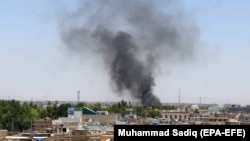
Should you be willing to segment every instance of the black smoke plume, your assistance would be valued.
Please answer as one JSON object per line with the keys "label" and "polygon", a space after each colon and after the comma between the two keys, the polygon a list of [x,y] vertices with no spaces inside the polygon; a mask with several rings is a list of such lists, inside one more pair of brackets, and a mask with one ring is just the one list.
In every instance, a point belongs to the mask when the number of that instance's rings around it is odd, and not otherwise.
{"label": "black smoke plume", "polygon": [[182,9],[180,1],[153,1],[131,0],[90,0],[88,1],[82,1],[77,9],[71,13],[69,12],[63,16],[61,23],[61,35],[62,39],[69,49],[76,52],[84,56],[84,53],[92,51],[104,57],[105,63],[109,70],[111,81],[115,84],[117,92],[127,91],[135,98],[145,105],[151,105],[160,104],[159,98],[154,94],[153,89],[155,85],[154,80],[154,72],[157,62],[164,60],[170,62],[182,61],[190,59],[193,55],[195,43],[197,39],[198,31],[196,27]]}

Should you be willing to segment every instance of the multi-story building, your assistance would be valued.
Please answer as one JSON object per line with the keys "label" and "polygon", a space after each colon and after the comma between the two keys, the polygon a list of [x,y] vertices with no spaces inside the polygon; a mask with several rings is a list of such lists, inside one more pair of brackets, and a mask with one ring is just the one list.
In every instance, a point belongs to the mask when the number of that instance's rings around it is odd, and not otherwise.
{"label": "multi-story building", "polygon": [[167,121],[173,121],[171,120],[178,121],[184,121],[189,120],[190,117],[190,113],[189,112],[181,111],[169,111],[163,110],[161,111],[160,111],[162,118],[166,118]]}
{"label": "multi-story building", "polygon": [[45,118],[43,119],[35,120],[33,124],[32,125],[33,131],[48,132],[52,132],[52,120],[49,118]]}

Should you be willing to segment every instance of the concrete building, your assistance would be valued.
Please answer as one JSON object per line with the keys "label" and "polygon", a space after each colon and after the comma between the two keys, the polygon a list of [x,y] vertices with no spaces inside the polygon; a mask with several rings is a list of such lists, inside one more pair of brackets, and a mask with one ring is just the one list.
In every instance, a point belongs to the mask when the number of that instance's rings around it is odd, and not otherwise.
{"label": "concrete building", "polygon": [[81,107],[69,107],[68,110],[68,114],[67,118],[70,119],[74,119],[76,122],[78,120],[80,123],[82,118],[82,114],[83,108]]}
{"label": "concrete building", "polygon": [[35,120],[33,124],[32,125],[33,131],[46,132],[52,132],[52,120],[49,118],[45,118],[43,119]]}
{"label": "concrete building", "polygon": [[162,117],[162,118],[166,118],[167,121],[173,121],[171,120],[178,121],[184,121],[189,120],[190,116],[190,113],[189,112],[185,112],[171,111],[161,110],[160,113]]}
{"label": "concrete building", "polygon": [[96,111],[96,114],[99,115],[108,115],[108,111]]}
{"label": "concrete building", "polygon": [[85,122],[94,122],[96,121],[103,125],[114,125],[116,122],[117,118],[117,114],[110,114],[108,115],[83,115],[82,121]]}
{"label": "concrete building", "polygon": [[115,114],[111,113],[111,114],[106,111],[98,111],[96,112],[86,107],[83,107],[82,114],[82,121],[85,122],[96,122],[96,121],[103,125],[114,125],[116,123],[117,117],[118,114]]}
{"label": "concrete building", "polygon": [[228,113],[229,112],[236,113],[240,112],[245,113],[250,113],[250,107],[230,107],[232,108],[227,108]]}
{"label": "concrete building", "polygon": [[63,126],[62,120],[52,120],[52,126],[54,133],[62,133],[66,131],[64,128],[64,124]]}
{"label": "concrete building", "polygon": [[82,129],[82,109],[84,108],[80,107],[69,107],[67,111],[68,114],[67,117],[59,117],[58,120],[53,120],[53,129],[54,129],[56,133],[60,133],[71,134],[72,130],[75,130]]}
{"label": "concrete building", "polygon": [[80,119],[76,118],[73,118],[63,117],[61,118],[57,118],[59,119],[52,122],[54,123],[53,126],[54,130],[58,133],[60,133],[71,134],[72,130],[75,130],[82,129],[82,123]]}
{"label": "concrete building", "polygon": [[224,104],[224,107],[227,108],[240,108],[242,106],[239,104]]}
{"label": "concrete building", "polygon": [[218,106],[212,106],[208,107],[208,112],[211,113],[217,113],[221,111],[221,108]]}
{"label": "concrete building", "polygon": [[0,130],[0,140],[5,138],[8,134],[8,131],[6,130]]}

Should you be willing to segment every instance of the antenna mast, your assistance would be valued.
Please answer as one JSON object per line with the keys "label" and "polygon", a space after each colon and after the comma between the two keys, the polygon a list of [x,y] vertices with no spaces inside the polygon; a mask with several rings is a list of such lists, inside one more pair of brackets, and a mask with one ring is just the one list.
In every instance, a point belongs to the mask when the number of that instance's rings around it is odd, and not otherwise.
{"label": "antenna mast", "polygon": [[77,103],[81,102],[80,101],[80,91],[78,89],[77,94]]}
{"label": "antenna mast", "polygon": [[180,107],[181,98],[180,91],[180,87],[179,89],[178,102],[178,103]]}

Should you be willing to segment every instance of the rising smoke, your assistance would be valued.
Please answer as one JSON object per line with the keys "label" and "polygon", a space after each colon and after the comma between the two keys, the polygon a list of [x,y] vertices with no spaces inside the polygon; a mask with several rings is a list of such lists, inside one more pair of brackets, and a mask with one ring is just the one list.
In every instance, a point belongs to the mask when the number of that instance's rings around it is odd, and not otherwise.
{"label": "rising smoke", "polygon": [[180,3],[175,0],[173,1],[156,1],[128,0],[96,0],[94,1],[90,0],[79,3],[79,7],[72,13],[68,12],[64,17],[61,23],[61,36],[68,49],[83,56],[85,52],[92,51],[101,56],[104,57],[104,62],[109,70],[111,81],[115,84],[117,93],[120,93],[126,90],[135,98],[145,105],[151,105],[160,104],[160,100],[153,92],[153,87],[155,86],[154,77],[154,71],[156,66],[156,62],[163,60],[168,61],[172,60],[181,62],[190,58],[193,56],[195,44],[197,40],[198,31],[196,27],[188,17],[183,10]]}

